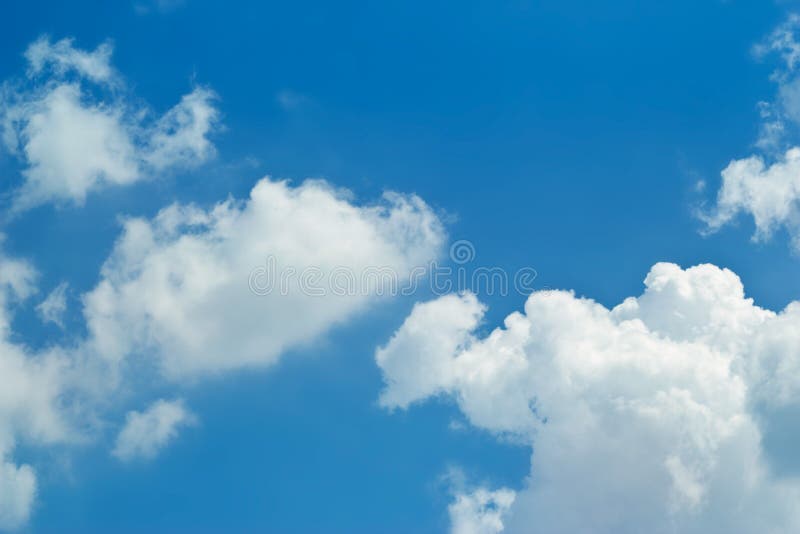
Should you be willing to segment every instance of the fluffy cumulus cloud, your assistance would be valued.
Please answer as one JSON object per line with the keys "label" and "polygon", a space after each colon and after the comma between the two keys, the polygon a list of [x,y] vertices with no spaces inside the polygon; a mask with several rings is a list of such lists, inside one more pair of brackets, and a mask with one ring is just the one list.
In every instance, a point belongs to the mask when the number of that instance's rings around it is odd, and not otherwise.
{"label": "fluffy cumulus cloud", "polygon": [[138,459],[152,459],[165,447],[176,438],[181,428],[195,423],[195,416],[187,410],[182,400],[175,400],[169,401],[161,399],[155,402],[143,412],[132,411],[127,414],[125,425],[119,433],[112,454],[123,461],[130,461]]}
{"label": "fluffy cumulus cloud", "polygon": [[214,155],[214,148],[208,137],[217,127],[219,114],[214,105],[215,96],[210,90],[198,87],[183,97],[177,105],[160,117],[131,97],[123,81],[110,64],[112,46],[107,42],[92,51],[84,51],[75,47],[72,40],[66,39],[54,43],[44,36],[32,44],[25,55],[29,65],[27,78],[5,82],[0,93],[0,125],[3,143],[8,151],[18,158],[23,167],[23,182],[15,196],[15,209],[20,210],[48,202],[82,204],[89,193],[104,186],[131,184],[172,170],[194,166]]}
{"label": "fluffy cumulus cloud", "polygon": [[[747,298],[736,274],[709,264],[684,270],[673,264],[656,264],[648,274],[643,295],[629,298],[612,309],[565,291],[540,291],[529,296],[523,313],[511,313],[502,327],[481,338],[474,333],[486,310],[473,295],[451,295],[417,305],[393,338],[375,354],[387,382],[381,401],[387,408],[402,408],[434,396],[452,397],[473,425],[532,445],[531,473],[512,505],[495,507],[508,532],[579,532],[786,533],[800,531],[800,482],[771,473],[766,460],[757,412],[797,402],[800,378],[800,303],[794,302],[778,313],[760,308]],[[456,531],[460,520],[492,498],[490,492],[461,497],[452,505],[464,514],[452,517]]]}
{"label": "fluffy cumulus cloud", "polygon": [[769,239],[777,229],[785,229],[792,240],[794,250],[800,253],[800,148],[795,147],[788,150],[780,159],[769,165],[765,161],[763,157],[757,156],[732,161],[722,173],[722,185],[718,194],[715,208],[703,217],[710,231],[716,231],[745,213],[753,217],[756,229],[754,238],[757,242]]}
{"label": "fluffy cumulus cloud", "polygon": [[254,187],[247,201],[228,200],[207,210],[191,205],[172,205],[152,219],[130,219],[102,271],[102,280],[85,298],[85,313],[95,351],[114,362],[133,354],[155,355],[164,373],[175,379],[247,366],[273,364],[284,351],[306,344],[364,309],[390,289],[383,284],[409,278],[416,266],[423,266],[438,256],[444,237],[440,221],[419,197],[388,194],[378,205],[360,206],[351,203],[347,194],[319,181],[306,182],[298,187],[264,178]]}

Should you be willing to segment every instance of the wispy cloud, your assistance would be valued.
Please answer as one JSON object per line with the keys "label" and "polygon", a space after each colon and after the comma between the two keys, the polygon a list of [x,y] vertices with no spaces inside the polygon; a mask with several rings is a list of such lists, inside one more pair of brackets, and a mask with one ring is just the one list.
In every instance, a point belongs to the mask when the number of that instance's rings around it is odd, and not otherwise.
{"label": "wispy cloud", "polygon": [[68,283],[62,282],[51,291],[45,299],[37,305],[36,310],[42,320],[46,323],[53,323],[63,328],[63,318],[67,308],[67,297]]}
{"label": "wispy cloud", "polygon": [[154,12],[161,13],[166,13],[171,12],[185,5],[187,0],[144,0],[134,2],[133,6],[134,10],[137,14],[144,15]]}
{"label": "wispy cloud", "polygon": [[311,99],[307,96],[289,89],[285,89],[278,92],[275,97],[277,104],[285,111],[290,111],[298,109],[310,103]]}

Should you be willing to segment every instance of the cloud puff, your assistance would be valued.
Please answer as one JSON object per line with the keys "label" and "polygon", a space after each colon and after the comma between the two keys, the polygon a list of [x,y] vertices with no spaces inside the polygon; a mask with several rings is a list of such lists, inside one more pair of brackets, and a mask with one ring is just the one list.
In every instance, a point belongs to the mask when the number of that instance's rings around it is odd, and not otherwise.
{"label": "cloud puff", "polygon": [[[102,279],[95,289],[84,296],[86,318],[95,351],[116,362],[131,354],[155,354],[166,376],[178,378],[255,365],[272,365],[285,350],[308,344],[335,325],[346,321],[378,299],[381,288],[371,280],[357,276],[373,268],[388,269],[402,279],[410,277],[412,270],[437,258],[445,237],[438,218],[419,197],[388,194],[379,205],[357,206],[348,201],[347,194],[316,180],[297,186],[263,179],[254,187],[247,202],[229,200],[208,210],[189,205],[173,205],[161,211],[153,220],[130,219],[102,271]],[[324,285],[333,272],[354,274],[352,291],[335,295]],[[253,272],[272,278],[275,290],[266,295],[253,290]]]}
{"label": "cloud puff", "polygon": [[732,161],[722,173],[722,185],[718,193],[716,204],[710,212],[701,215],[709,231],[714,232],[734,220],[742,214],[748,214],[753,217],[756,229],[753,239],[757,241],[766,241],[779,229],[785,229],[791,238],[793,251],[800,252],[800,148],[792,148],[786,152],[783,158],[768,166],[762,158],[758,156]]}
{"label": "cloud puff", "polygon": [[181,427],[194,424],[196,420],[194,415],[186,409],[182,400],[167,401],[162,399],[155,402],[143,412],[132,411],[127,414],[125,424],[117,438],[115,447],[112,454],[121,460],[126,462],[138,459],[152,459],[165,447],[176,438]]}
{"label": "cloud puff", "polygon": [[0,95],[0,123],[6,148],[22,162],[24,182],[15,195],[15,209],[20,210],[48,202],[82,204],[89,193],[105,186],[131,184],[174,169],[193,167],[215,154],[208,136],[217,128],[219,113],[214,106],[215,94],[208,89],[197,87],[163,116],[155,118],[150,110],[125,97],[125,86],[110,65],[112,46],[106,42],[91,53],[74,48],[72,40],[65,39],[52,44],[46,36],[32,44],[26,53],[29,64],[29,80],[6,82]]}
{"label": "cloud puff", "polygon": [[502,488],[495,490],[488,489],[484,486],[475,486],[467,484],[467,478],[463,470],[458,467],[451,467],[443,477],[443,481],[448,482],[453,499],[448,508],[451,526],[451,531],[455,534],[495,534],[504,530],[504,520],[516,498],[516,492],[507,488]]}
{"label": "cloud puff", "polygon": [[384,406],[398,409],[440,394],[454,399],[471,424],[533,446],[530,477],[509,511],[505,528],[510,532],[739,532],[792,532],[800,530],[800,482],[775,477],[766,464],[756,410],[797,402],[800,383],[800,303],[794,302],[779,314],[753,305],[736,274],[707,264],[684,270],[673,264],[656,264],[646,278],[644,295],[629,298],[612,310],[566,291],[540,291],[529,296],[523,313],[511,313],[503,326],[482,339],[474,334],[485,309],[473,295],[447,296],[417,306],[388,344],[375,353],[388,385],[380,400]]}
{"label": "cloud puff", "polygon": [[504,531],[503,519],[515,501],[515,492],[505,488],[493,491],[483,488],[478,488],[470,492],[458,493],[448,509],[451,525],[451,533],[456,534],[494,534]]}

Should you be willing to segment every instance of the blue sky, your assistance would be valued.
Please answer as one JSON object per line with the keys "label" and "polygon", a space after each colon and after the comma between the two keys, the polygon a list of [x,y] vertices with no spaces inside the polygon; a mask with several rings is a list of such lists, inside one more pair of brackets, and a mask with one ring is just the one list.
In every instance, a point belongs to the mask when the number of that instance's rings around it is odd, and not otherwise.
{"label": "blue sky", "polygon": [[[409,347],[427,355],[424,339],[395,344],[416,302],[439,302],[429,289],[394,298],[367,298],[334,306],[300,299],[284,306],[278,295],[240,301],[206,290],[193,269],[208,267],[212,280],[234,277],[218,291],[247,293],[247,265],[310,239],[296,261],[391,265],[402,272],[436,257],[446,264],[449,242],[468,239],[476,253],[470,267],[535,268],[535,290],[569,289],[609,309],[644,290],[643,281],[654,264],[668,261],[687,268],[704,262],[734,271],[757,306],[778,312],[800,296],[796,246],[799,187],[779,188],[763,202],[794,206],[786,212],[736,197],[729,206],[717,200],[729,162],[759,155],[769,168],[796,139],[791,93],[794,68],[786,48],[757,52],[781,24],[793,32],[792,3],[755,1],[593,2],[474,1],[464,2],[153,2],[28,2],[5,5],[0,30],[0,73],[4,127],[14,111],[23,115],[16,153],[6,142],[1,151],[3,256],[28,261],[38,274],[29,292],[11,286],[2,300],[11,318],[6,340],[32,361],[57,361],[97,385],[52,383],[54,413],[75,428],[57,432],[16,422],[32,416],[0,406],[0,460],[35,470],[36,495],[21,517],[0,507],[0,527],[23,532],[496,532],[462,529],[452,503],[480,488],[506,488],[518,494],[508,531],[559,532],[567,526],[525,519],[539,508],[527,477],[536,475],[536,439],[516,423],[494,428],[469,401],[503,411],[500,393],[487,399],[456,380],[414,397],[410,408],[379,399],[407,379],[404,366],[375,365],[378,346],[392,363]],[[36,169],[50,164],[46,135],[34,155],[30,125],[50,91],[76,83],[83,92],[77,103],[115,121],[114,127],[130,138],[132,156],[101,171],[87,170],[85,196],[57,191],[63,165],[31,194]],[[744,411],[759,431],[764,464],[778,481],[795,481],[798,410],[788,385],[778,393],[752,394]],[[163,441],[124,453],[119,436],[132,415],[148,416],[161,398],[177,411]],[[186,209],[184,235],[211,236],[189,252],[155,217],[166,206],[194,204],[203,214],[228,198],[238,199],[218,221],[197,223]],[[488,333],[525,305],[527,294],[497,295],[469,287],[488,308],[464,346],[482,347]],[[181,271],[202,289],[159,300],[163,287],[138,274],[149,261]],[[716,530],[714,486],[710,481],[674,531]],[[112,74],[97,82],[80,64],[57,59],[62,38],[65,54],[90,53],[107,43]],[[37,306],[62,282],[67,282],[63,313],[48,323]],[[788,334],[773,343],[790,378],[799,343]],[[379,218],[370,210],[387,190],[417,196],[423,207],[386,202]],[[642,531],[637,517],[597,523],[596,532]],[[772,119],[786,130],[773,149],[758,144]],[[753,214],[762,208],[772,217],[762,238],[754,242]],[[24,53],[35,42],[47,43],[41,73]],[[264,176],[271,176],[263,204],[243,201]],[[139,243],[132,220],[154,227],[155,245]],[[751,531],[797,523],[763,514]],[[723,350],[704,338],[701,342],[736,362],[741,348]],[[185,314],[173,323],[159,315],[172,306]],[[643,315],[642,320],[658,339],[671,337]],[[695,465],[697,485],[717,476]],[[269,216],[283,201],[295,217]],[[505,514],[507,507],[497,501],[481,514]],[[349,214],[325,219],[329,202]],[[767,172],[761,191],[785,178]],[[25,493],[0,479],[0,493]],[[589,500],[574,513],[589,513],[599,501]],[[758,102],[770,103],[771,117],[761,116]],[[78,125],[71,135],[83,139],[89,130]],[[398,224],[389,215],[403,212],[409,220]],[[602,398],[624,394],[603,388]],[[182,107],[183,94],[198,98]]]}

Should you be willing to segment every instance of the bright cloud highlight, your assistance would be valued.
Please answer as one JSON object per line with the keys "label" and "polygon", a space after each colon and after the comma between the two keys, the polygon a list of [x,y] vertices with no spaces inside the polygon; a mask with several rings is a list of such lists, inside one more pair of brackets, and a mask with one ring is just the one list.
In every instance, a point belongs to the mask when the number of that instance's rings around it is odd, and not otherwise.
{"label": "bright cloud highlight", "polygon": [[797,401],[800,372],[800,303],[794,302],[779,314],[759,307],[747,298],[736,274],[709,264],[683,270],[674,264],[655,264],[645,280],[645,292],[610,309],[566,291],[540,291],[529,296],[523,313],[509,314],[504,325],[482,338],[474,334],[486,310],[472,294],[452,295],[417,305],[390,342],[375,353],[387,385],[380,402],[388,408],[403,408],[437,395],[453,398],[472,425],[532,445],[531,475],[504,517],[507,532],[640,532],[725,533],[793,532],[800,529],[800,482],[775,476],[767,466],[756,408],[765,410]]}

